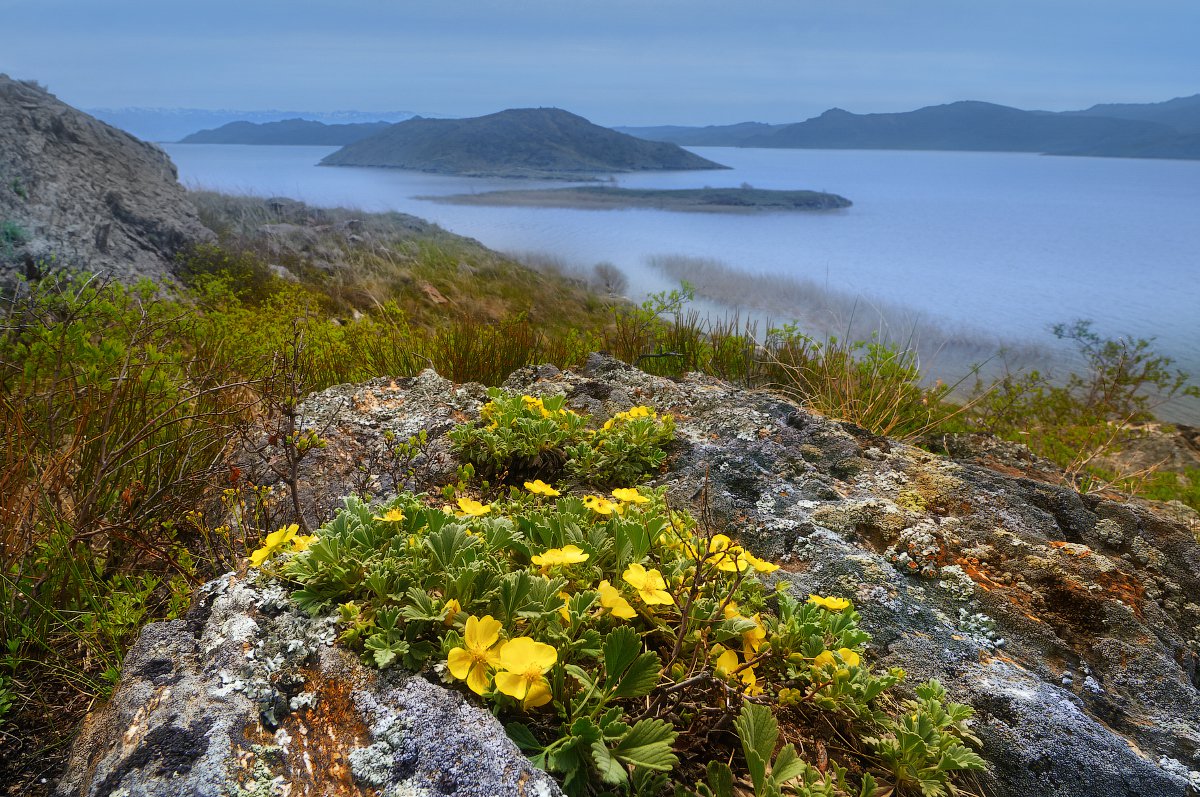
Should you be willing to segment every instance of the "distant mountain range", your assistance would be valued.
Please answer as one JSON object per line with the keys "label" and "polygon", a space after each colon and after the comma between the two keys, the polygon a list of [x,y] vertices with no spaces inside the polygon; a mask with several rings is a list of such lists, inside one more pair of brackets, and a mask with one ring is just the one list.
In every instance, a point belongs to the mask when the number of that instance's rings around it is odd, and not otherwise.
{"label": "distant mountain range", "polygon": [[617,127],[618,131],[655,141],[664,141],[689,146],[714,146],[791,148],[1014,151],[1066,155],[1200,159],[1200,94],[1153,104],[1097,105],[1082,111],[1057,112],[1029,111],[983,102],[965,101],[900,113],[856,114],[835,108],[800,123],[771,125],[752,122],[709,127]]}
{"label": "distant mountain range", "polygon": [[87,113],[144,140],[159,142],[175,142],[200,130],[216,128],[231,122],[239,121],[257,123],[267,123],[293,119],[302,119],[331,124],[346,124],[380,122],[394,123],[413,117],[414,113],[407,111],[372,112],[352,111],[315,112],[311,111],[254,111],[130,107],[126,108],[97,108],[85,109]]}
{"label": "distant mountain range", "polygon": [[199,131],[183,138],[179,143],[198,144],[302,145],[344,146],[375,134],[390,126],[390,122],[383,121],[347,124],[324,124],[320,122],[296,118],[274,122],[258,123],[243,121],[231,122],[218,128]]}
{"label": "distant mountain range", "polygon": [[648,141],[595,125],[581,117],[556,108],[512,109],[485,116],[465,119],[425,119],[420,117],[397,123],[372,136],[346,146],[322,160],[322,165],[390,167],[460,175],[565,179],[586,178],[605,173],[656,170],[724,169],[721,165],[690,153],[673,143]]}

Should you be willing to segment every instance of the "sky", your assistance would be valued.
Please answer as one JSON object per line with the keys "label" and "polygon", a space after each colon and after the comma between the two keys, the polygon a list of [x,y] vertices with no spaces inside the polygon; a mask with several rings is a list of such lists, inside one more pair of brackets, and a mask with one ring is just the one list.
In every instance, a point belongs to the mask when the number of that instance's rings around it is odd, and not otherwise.
{"label": "sky", "polygon": [[246,110],[403,111],[445,116],[473,116],[513,107],[560,106],[605,125],[719,124],[750,120],[776,123],[802,120],[835,106],[859,113],[897,111],[969,98],[1045,110],[1078,109],[1102,102],[1153,102],[1200,92],[1200,1],[1196,0],[694,0],[344,0],[329,2],[298,0],[0,0],[0,73],[41,82],[69,104],[87,108],[140,106]]}

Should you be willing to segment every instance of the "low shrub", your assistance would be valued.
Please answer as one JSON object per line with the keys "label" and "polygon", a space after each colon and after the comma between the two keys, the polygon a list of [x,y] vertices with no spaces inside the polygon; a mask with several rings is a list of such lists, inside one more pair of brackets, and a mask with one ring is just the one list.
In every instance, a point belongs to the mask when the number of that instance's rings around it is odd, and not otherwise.
{"label": "low shrub", "polygon": [[[510,487],[489,504],[466,496],[445,507],[408,493],[377,509],[352,497],[333,520],[308,537],[283,528],[252,555],[252,563],[295,585],[294,600],[310,613],[338,612],[342,640],[374,667],[405,666],[462,686],[507,721],[508,732],[537,765],[559,775],[567,794],[732,793],[733,771],[703,764],[728,757],[714,753],[713,743],[732,744],[729,727],[736,729],[755,794],[872,795],[878,779],[904,793],[949,794],[954,773],[982,768],[983,761],[963,743],[975,742],[966,723],[972,709],[948,702],[934,682],[917,688],[918,699],[894,717],[884,696],[904,675],[899,669],[875,673],[864,660],[866,635],[849,600],[814,595],[802,602],[762,581],[778,569],[722,533],[716,533],[666,504],[663,490],[629,487],[569,496],[541,480]],[[483,417],[498,428],[508,419],[527,436],[556,440],[575,420],[557,421],[562,408],[550,400],[496,396]],[[803,762],[789,744],[777,752],[777,715],[787,721],[788,735],[819,739],[833,727],[843,740],[844,762]]]}

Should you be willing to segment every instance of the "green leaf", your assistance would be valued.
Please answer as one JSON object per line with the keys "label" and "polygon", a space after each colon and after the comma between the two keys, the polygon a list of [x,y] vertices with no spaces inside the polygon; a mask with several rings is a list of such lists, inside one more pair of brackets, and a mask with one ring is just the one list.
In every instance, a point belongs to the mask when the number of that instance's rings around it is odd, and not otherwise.
{"label": "green leaf", "polygon": [[523,752],[528,753],[541,751],[543,747],[526,724],[517,722],[513,722],[506,725],[505,729],[508,736]]}
{"label": "green leaf", "polygon": [[613,757],[627,765],[659,771],[669,771],[679,762],[671,747],[677,735],[673,727],[665,721],[647,719],[638,721],[611,751]]}
{"label": "green leaf", "polygon": [[788,782],[803,775],[809,769],[809,765],[799,758],[792,744],[786,744],[779,752],[771,768],[771,778],[777,785],[782,786]]}
{"label": "green leaf", "polygon": [[731,769],[726,763],[718,761],[710,761],[706,769],[707,785],[713,797],[733,797],[733,774]]}
{"label": "green leaf", "polygon": [[628,774],[622,765],[602,742],[592,742],[591,749],[592,759],[600,779],[604,782],[613,785],[618,785],[625,782],[628,778]]}
{"label": "green leaf", "polygon": [[627,626],[622,626],[605,637],[603,652],[606,676],[605,691],[613,696],[622,698],[639,697],[649,693],[658,683],[662,663],[655,652],[642,652],[642,642],[637,633]]}
{"label": "green leaf", "polygon": [[769,708],[745,702],[734,725],[740,739],[750,772],[756,791],[761,791],[765,786],[767,779],[766,770],[778,738],[778,724]]}

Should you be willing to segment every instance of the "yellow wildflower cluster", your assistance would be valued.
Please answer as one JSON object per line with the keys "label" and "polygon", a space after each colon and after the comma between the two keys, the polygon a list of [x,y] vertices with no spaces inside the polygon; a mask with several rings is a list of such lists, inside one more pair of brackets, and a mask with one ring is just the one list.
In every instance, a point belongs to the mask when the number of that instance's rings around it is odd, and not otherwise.
{"label": "yellow wildflower cluster", "polygon": [[645,406],[636,406],[626,411],[617,413],[613,417],[606,421],[602,428],[605,429],[611,429],[617,423],[622,421],[643,418],[657,418],[657,414],[650,408]]}
{"label": "yellow wildflower cluster", "polygon": [[447,659],[448,669],[455,678],[466,681],[470,689],[480,695],[488,694],[494,682],[495,690],[521,701],[524,710],[538,707],[550,702],[552,695],[545,673],[557,662],[557,653],[554,647],[525,636],[501,642],[500,635],[502,624],[489,615],[479,618],[472,615],[466,619],[464,631],[464,647],[455,647],[450,650]]}

